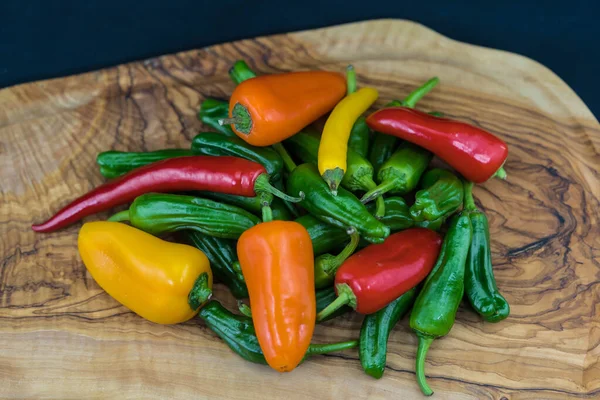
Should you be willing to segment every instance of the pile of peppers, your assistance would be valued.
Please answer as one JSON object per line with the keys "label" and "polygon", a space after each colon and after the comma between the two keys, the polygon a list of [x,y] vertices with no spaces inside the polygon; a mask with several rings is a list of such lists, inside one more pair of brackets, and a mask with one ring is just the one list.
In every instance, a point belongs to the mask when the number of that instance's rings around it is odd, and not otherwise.
{"label": "pile of peppers", "polygon": [[[236,87],[229,101],[204,99],[197,117],[210,131],[198,133],[189,148],[136,152],[108,151],[98,154],[97,166],[107,182],[65,206],[46,221],[32,226],[35,232],[53,232],[100,212],[123,206],[106,221],[85,222],[79,231],[78,246],[82,261],[96,282],[116,300],[146,320],[161,324],[176,324],[198,317],[240,357],[285,373],[294,369],[308,356],[357,348],[363,369],[370,377],[381,378],[385,371],[388,338],[395,325],[410,311],[410,326],[417,336],[416,379],[425,396],[433,394],[425,377],[425,358],[434,340],[450,333],[463,297],[484,321],[499,322],[510,315],[509,303],[499,292],[494,276],[487,219],[472,197],[473,183],[480,184],[495,176],[505,179],[506,143],[492,134],[474,126],[415,109],[417,102],[440,82],[434,77],[406,96],[364,116],[378,99],[378,91],[371,87],[357,88],[356,72],[349,66],[345,77],[337,72],[305,71],[257,76],[244,61],[235,62],[229,73]],[[311,342],[316,325],[353,311],[364,315],[359,339],[320,345]],[[212,298],[213,279],[227,287],[240,304],[236,313]],[[452,168],[431,168],[430,163],[435,156]],[[322,133],[313,127],[320,118],[326,118]]]}

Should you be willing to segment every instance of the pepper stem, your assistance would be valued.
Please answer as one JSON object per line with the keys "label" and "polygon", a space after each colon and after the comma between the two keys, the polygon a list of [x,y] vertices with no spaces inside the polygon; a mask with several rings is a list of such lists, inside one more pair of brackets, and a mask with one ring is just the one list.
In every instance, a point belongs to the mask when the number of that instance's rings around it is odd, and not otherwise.
{"label": "pepper stem", "polygon": [[239,84],[244,81],[253,78],[257,76],[250,68],[244,60],[237,60],[234,64],[229,70],[229,74],[230,78],[235,82],[233,83]]}
{"label": "pepper stem", "polygon": [[273,215],[271,207],[268,205],[263,205],[262,208],[262,218],[263,222],[271,222],[273,219]]}
{"label": "pepper stem", "polygon": [[467,210],[477,210],[477,207],[474,201],[474,199],[472,193],[473,186],[473,182],[467,181],[465,181],[463,185],[464,189],[464,209]]}
{"label": "pepper stem", "polygon": [[247,317],[252,318],[251,307],[239,300],[238,299],[237,303],[240,313]]}
{"label": "pepper stem", "polygon": [[129,221],[130,220],[130,216],[129,209],[122,211],[115,214],[108,218],[108,221],[115,222]]}
{"label": "pepper stem", "polygon": [[428,114],[435,117],[442,118],[446,115],[445,114],[441,112],[437,111],[431,111],[433,112],[429,112]]}
{"label": "pepper stem", "polygon": [[357,88],[356,75],[354,68],[352,65],[348,65],[346,69],[347,81],[347,95],[349,95],[355,92]]}
{"label": "pepper stem", "polygon": [[356,348],[358,345],[358,340],[352,340],[348,341],[334,343],[322,344],[310,344],[308,349],[306,353],[306,356],[318,355],[336,352],[348,349]]}
{"label": "pepper stem", "polygon": [[206,302],[212,297],[212,291],[209,285],[209,280],[208,273],[204,272],[196,279],[195,283],[188,296],[188,303],[192,310],[197,310]]}
{"label": "pepper stem", "polygon": [[410,93],[403,101],[405,106],[410,108],[414,108],[417,102],[420,100],[428,93],[439,83],[439,79],[437,77],[433,77],[426,82],[421,86]]}
{"label": "pepper stem", "polygon": [[253,121],[248,109],[241,104],[240,103],[236,103],[231,111],[231,118],[226,118],[218,120],[219,125],[234,125],[235,131],[246,135],[251,133],[253,125]]}
{"label": "pepper stem", "polygon": [[325,171],[322,175],[323,178],[328,185],[333,195],[337,197],[337,190],[345,173],[344,169],[337,167],[333,169],[334,170],[329,169]]}
{"label": "pepper stem", "polygon": [[356,296],[347,284],[343,283],[336,286],[338,297],[331,303],[327,307],[317,314],[316,319],[318,323],[340,308],[345,305],[349,305],[356,310],[357,302]]}
{"label": "pepper stem", "polygon": [[[376,207],[374,215],[378,220],[385,216],[385,206],[384,197],[380,196],[376,198]],[[366,191],[370,191],[377,188],[377,184],[369,177],[364,175],[360,180],[363,187]]]}
{"label": "pepper stem", "polygon": [[232,267],[236,274],[238,279],[243,282],[245,281],[241,267],[240,263],[239,261],[235,261],[232,263]]}
{"label": "pepper stem", "polygon": [[268,174],[263,173],[257,177],[254,184],[254,188],[255,192],[259,195],[262,193],[269,193],[284,200],[295,203],[300,202],[304,199],[304,193],[300,191],[300,197],[296,197],[290,196],[276,188],[270,184]]}
{"label": "pepper stem", "polygon": [[424,395],[431,396],[433,393],[432,389],[427,384],[424,370],[425,366],[425,361],[428,350],[430,346],[433,341],[433,338],[423,336],[417,333],[418,339],[418,346],[416,360],[416,376],[417,382]]}
{"label": "pepper stem", "polygon": [[493,176],[503,180],[506,180],[507,176],[507,174],[503,167],[503,166],[499,168]]}
{"label": "pepper stem", "polygon": [[391,190],[395,188],[397,183],[395,179],[384,181],[374,188],[365,193],[361,199],[361,203],[365,204],[383,195]]}
{"label": "pepper stem", "polygon": [[332,268],[325,269],[325,272],[330,275],[334,275],[336,273],[338,268],[342,265],[345,260],[353,254],[357,247],[360,240],[360,237],[357,231],[353,228],[351,228],[350,234],[350,242],[343,248],[341,252],[334,257],[331,264]]}
{"label": "pepper stem", "polygon": [[229,125],[236,124],[241,121],[238,118],[234,117],[230,118],[226,118],[220,119],[218,121],[219,125],[223,126],[224,125]]}
{"label": "pepper stem", "polygon": [[282,143],[276,143],[272,145],[273,149],[279,154],[283,161],[287,171],[292,172],[296,167],[297,166],[285,148]]}

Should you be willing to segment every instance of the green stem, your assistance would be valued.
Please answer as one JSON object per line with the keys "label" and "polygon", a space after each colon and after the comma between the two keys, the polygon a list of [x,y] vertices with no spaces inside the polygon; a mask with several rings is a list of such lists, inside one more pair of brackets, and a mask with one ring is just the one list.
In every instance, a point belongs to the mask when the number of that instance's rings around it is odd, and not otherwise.
{"label": "green stem", "polygon": [[418,334],[418,347],[416,359],[416,376],[417,382],[422,391],[425,396],[431,396],[433,393],[432,389],[427,384],[424,370],[425,366],[425,361],[428,350],[430,346],[433,341],[433,338],[423,336]]}
{"label": "green stem", "polygon": [[276,143],[272,145],[273,149],[279,154],[283,161],[287,171],[292,172],[296,167],[297,166],[285,148],[282,143]]}
{"label": "green stem", "polygon": [[496,177],[500,179],[505,180],[507,176],[506,172],[503,167],[500,167],[493,176],[494,177]]}
{"label": "green stem", "polygon": [[[376,207],[374,215],[377,219],[382,219],[385,215],[385,202],[383,196],[376,197]],[[366,191],[370,191],[377,188],[377,184],[369,177],[361,177],[361,183],[363,187]]]}
{"label": "green stem", "polygon": [[361,203],[365,204],[379,197],[393,189],[394,189],[397,183],[396,180],[388,180],[381,183],[376,187],[372,189],[365,193],[361,199]]}
{"label": "green stem", "polygon": [[232,263],[232,267],[235,272],[236,272],[237,276],[240,281],[245,281],[239,261],[236,261]]}
{"label": "green stem", "polygon": [[427,114],[437,117],[442,118],[446,115],[444,113],[437,111],[432,111]]}
{"label": "green stem", "polygon": [[192,310],[197,310],[212,297],[212,291],[209,286],[209,282],[208,273],[204,272],[199,276],[195,282],[193,287],[190,292],[188,296],[188,303]]}
{"label": "green stem", "polygon": [[477,210],[477,207],[474,201],[474,199],[472,193],[473,186],[473,182],[467,181],[463,182],[464,192],[464,206],[465,210]]}
{"label": "green stem", "polygon": [[262,218],[263,222],[270,222],[273,220],[273,216],[271,207],[268,205],[263,205],[262,208]]}
{"label": "green stem", "polygon": [[404,103],[406,107],[413,108],[415,107],[416,103],[420,100],[428,93],[439,83],[439,79],[437,77],[433,77],[421,86],[412,92],[404,99]]}
{"label": "green stem", "polygon": [[310,345],[307,351],[306,356],[319,355],[324,354],[341,351],[348,349],[356,348],[358,345],[358,340],[347,341],[334,343],[322,344],[310,344]]}
{"label": "green stem", "polygon": [[250,68],[244,60],[237,60],[234,64],[229,71],[229,75],[234,82],[234,83],[239,84],[244,81],[248,79],[256,77],[256,75]]}
{"label": "green stem", "polygon": [[240,313],[247,317],[252,318],[251,307],[239,300],[238,299],[237,303]]}
{"label": "green stem", "polygon": [[122,211],[115,214],[108,218],[108,221],[115,222],[129,221],[130,217],[129,213],[129,209]]}
{"label": "green stem", "polygon": [[349,305],[355,309],[357,304],[357,300],[355,295],[350,287],[347,284],[343,283],[336,286],[338,297],[331,303],[327,307],[317,314],[316,319],[318,323],[340,308],[345,305]]}
{"label": "green stem", "polygon": [[332,169],[334,170],[329,169],[324,172],[322,176],[325,181],[328,185],[333,195],[337,197],[337,190],[344,176],[345,171],[338,167]]}
{"label": "green stem", "polygon": [[356,230],[352,228],[352,232],[350,234],[350,241],[344,248],[341,252],[334,257],[331,264],[334,267],[325,271],[329,275],[335,275],[338,268],[342,265],[345,260],[353,254],[356,249],[358,245],[360,240],[360,236]]}
{"label": "green stem", "polygon": [[357,88],[356,75],[354,68],[352,65],[348,65],[346,69],[347,79],[347,95],[351,94],[355,92]]}
{"label": "green stem", "polygon": [[275,196],[287,201],[296,203],[302,201],[304,197],[304,193],[300,191],[300,197],[294,197],[290,196],[271,185],[269,181],[269,176],[266,174],[261,174],[256,178],[254,185],[254,189],[257,194],[260,194],[264,192],[269,193]]}

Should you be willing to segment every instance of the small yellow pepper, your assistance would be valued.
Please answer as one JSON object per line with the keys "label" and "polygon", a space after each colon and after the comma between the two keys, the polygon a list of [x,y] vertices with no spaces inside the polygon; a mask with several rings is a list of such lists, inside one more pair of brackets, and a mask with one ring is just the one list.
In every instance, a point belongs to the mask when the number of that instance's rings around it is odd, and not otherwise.
{"label": "small yellow pepper", "polygon": [[173,324],[189,320],[197,313],[200,307],[211,296],[212,276],[209,261],[203,252],[191,246],[167,242],[125,224],[116,222],[91,222],[83,225],[79,233],[78,242],[79,253],[86,267],[98,284],[111,296],[125,306],[147,320],[161,324]]}
{"label": "small yellow pepper", "polygon": [[318,165],[319,171],[325,181],[327,182],[333,193],[336,193],[339,185],[345,173],[347,166],[347,154],[349,137],[353,126],[357,119],[377,100],[378,94],[377,89],[366,87],[348,95],[338,103],[326,121],[321,138],[318,155]]}

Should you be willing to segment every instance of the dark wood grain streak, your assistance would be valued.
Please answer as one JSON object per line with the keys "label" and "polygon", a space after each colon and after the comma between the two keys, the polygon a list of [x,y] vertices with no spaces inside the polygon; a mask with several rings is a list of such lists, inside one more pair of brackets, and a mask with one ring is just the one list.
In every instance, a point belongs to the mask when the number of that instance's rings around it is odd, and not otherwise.
{"label": "dark wood grain streak", "polygon": [[[404,320],[391,334],[386,375],[377,382],[362,373],[355,351],[312,358],[292,374],[283,376],[240,360],[197,319],[175,326],[159,326],[139,318],[105,294],[87,273],[76,251],[76,236],[81,223],[51,235],[36,235],[28,228],[74,198],[104,182],[95,165],[96,154],[107,149],[141,151],[188,146],[195,133],[206,128],[196,118],[198,106],[205,97],[227,98],[234,87],[226,73],[235,59],[244,58],[260,74],[312,68],[341,71],[350,62],[356,67],[360,85],[373,85],[381,91],[376,107],[403,96],[430,76],[438,75],[443,83],[419,103],[421,110],[441,110],[447,115],[490,130],[509,143],[508,181],[491,181],[474,189],[478,205],[489,215],[494,263],[499,287],[512,305],[512,317],[498,324],[483,323],[465,304],[460,308],[453,332],[433,344],[426,369],[438,398],[504,399],[597,398],[600,394],[600,236],[598,213],[600,206],[600,125],[572,91],[546,68],[522,57],[454,42],[412,22],[383,20],[313,31],[246,40],[158,58],[68,78],[27,84],[0,91],[0,377],[0,397],[78,397],[83,380],[91,397],[200,398],[247,398],[254,395],[266,398],[414,398],[418,393],[413,374],[416,340]],[[357,338],[362,317],[351,313],[316,328],[315,343]],[[236,301],[218,284],[214,296],[234,310]],[[105,219],[109,211],[85,220]]]}

